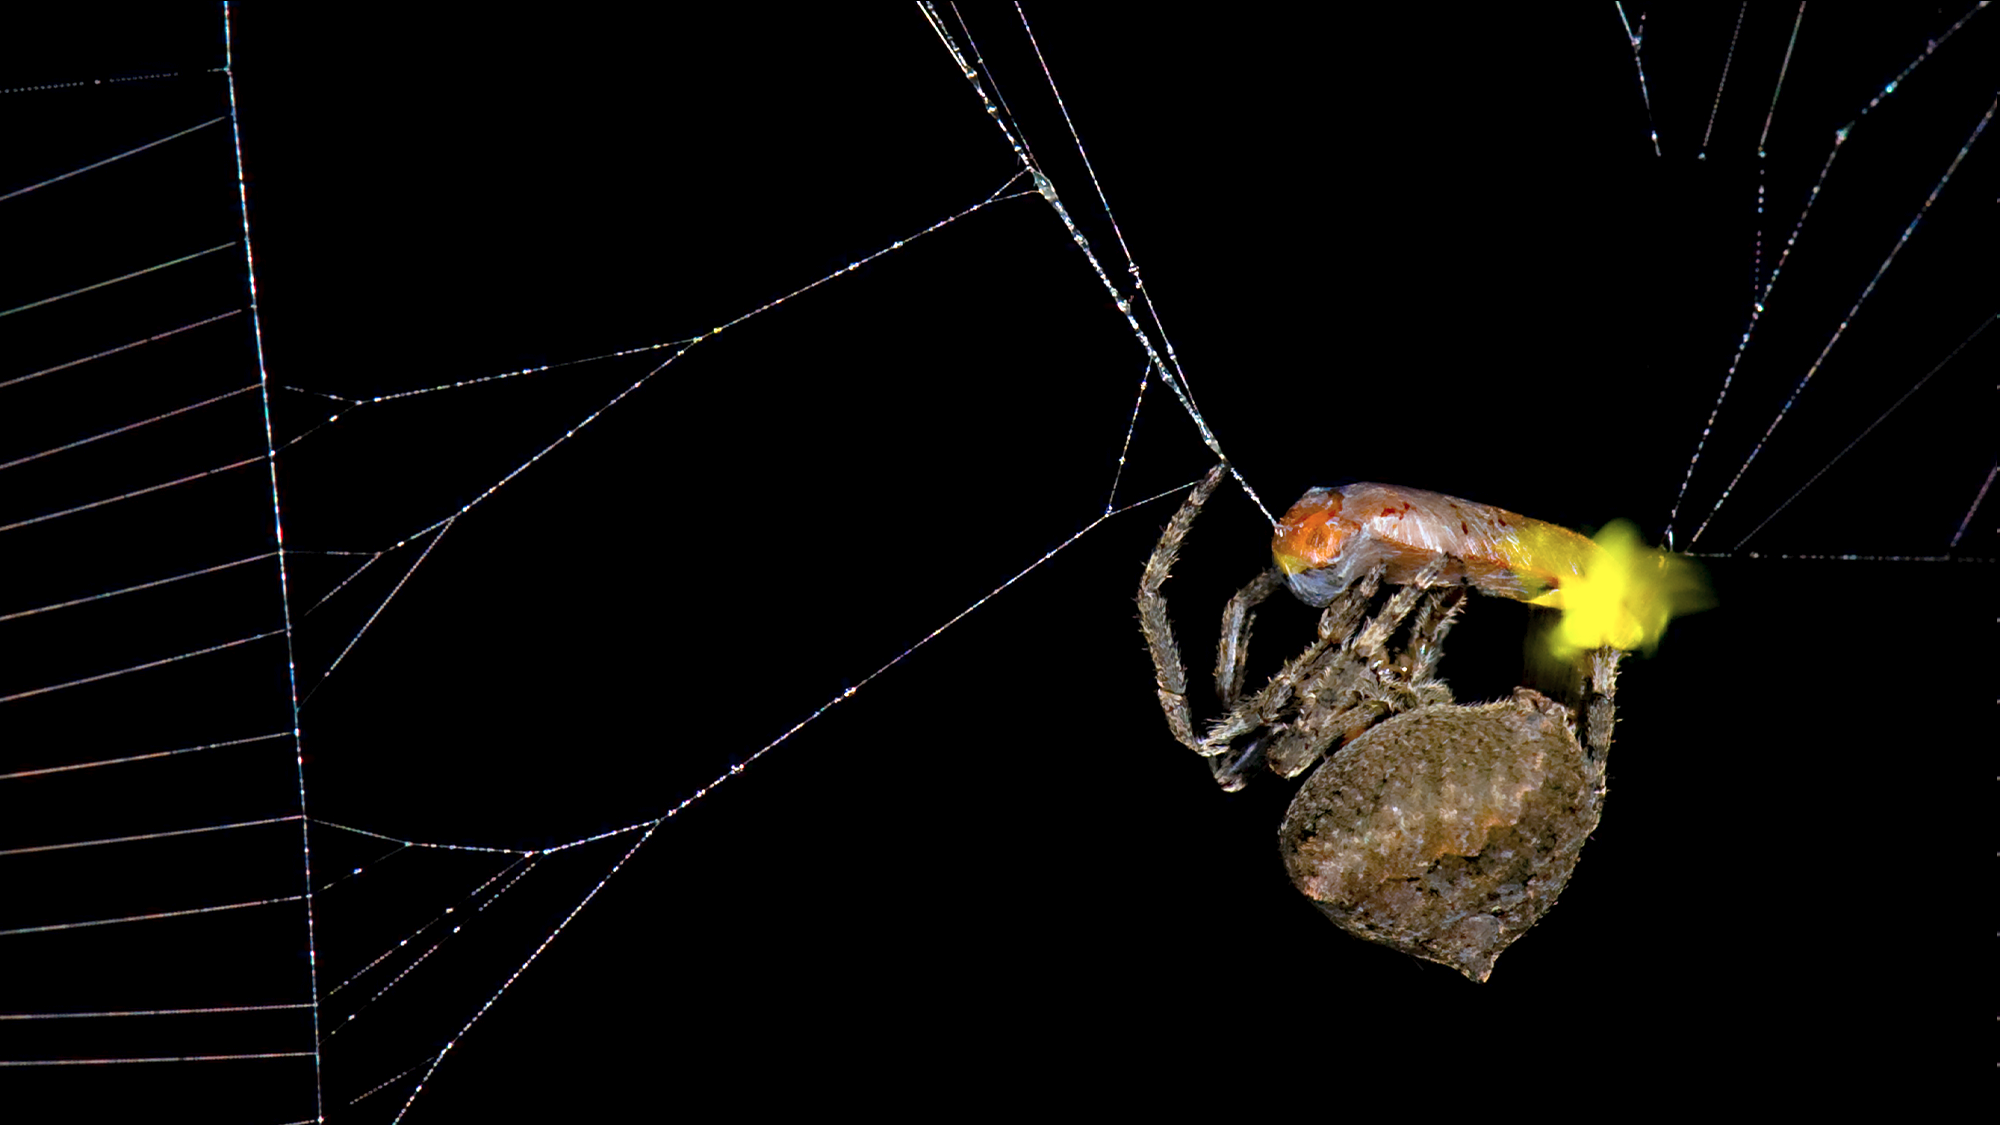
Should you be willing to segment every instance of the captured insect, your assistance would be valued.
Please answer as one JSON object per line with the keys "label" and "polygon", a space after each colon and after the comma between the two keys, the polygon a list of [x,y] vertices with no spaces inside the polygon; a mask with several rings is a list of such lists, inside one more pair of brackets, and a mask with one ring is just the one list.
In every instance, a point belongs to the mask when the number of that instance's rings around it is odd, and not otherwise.
{"label": "captured insect", "polygon": [[[1226,462],[1209,471],[1169,522],[1144,570],[1137,601],[1163,711],[1175,738],[1207,759],[1222,789],[1239,790],[1261,766],[1289,779],[1324,761],[1305,781],[1282,821],[1279,845],[1293,883],[1342,929],[1485,981],[1499,955],[1555,903],[1601,813],[1618,669],[1624,651],[1655,645],[1668,620],[1703,604],[1700,578],[1684,559],[1642,547],[1629,525],[1614,525],[1596,539],[1501,509],[1412,488],[1369,483],[1308,491],[1275,526],[1273,565],[1232,596],[1224,609],[1214,679],[1225,712],[1197,734],[1184,669],[1161,590],[1196,517],[1228,471]],[[1557,700],[1525,686],[1500,702],[1459,705],[1437,673],[1444,637],[1465,607],[1469,589],[1564,611],[1549,645],[1566,678]],[[1315,638],[1253,695],[1242,690],[1255,608],[1282,587],[1322,611]],[[1391,590],[1380,609],[1368,615],[1385,586]]]}

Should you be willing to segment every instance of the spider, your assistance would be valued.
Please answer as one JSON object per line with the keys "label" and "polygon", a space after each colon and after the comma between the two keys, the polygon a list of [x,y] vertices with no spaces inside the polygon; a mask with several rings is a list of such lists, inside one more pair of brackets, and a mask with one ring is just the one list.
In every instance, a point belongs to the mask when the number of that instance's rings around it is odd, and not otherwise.
{"label": "spider", "polygon": [[[1486,981],[1499,954],[1554,904],[1601,812],[1620,649],[1640,643],[1632,629],[1575,654],[1567,665],[1566,706],[1530,688],[1485,705],[1460,706],[1436,673],[1445,636],[1467,603],[1468,587],[1545,606],[1575,602],[1602,550],[1573,532],[1486,506],[1417,490],[1369,484],[1309,491],[1277,527],[1274,564],[1235,594],[1224,609],[1214,679],[1224,713],[1198,733],[1187,693],[1187,679],[1161,590],[1198,513],[1229,470],[1223,462],[1196,486],[1165,529],[1144,571],[1137,601],[1167,725],[1177,740],[1205,758],[1223,790],[1240,790],[1261,765],[1289,779],[1325,760],[1302,785],[1280,826],[1280,849],[1294,884],[1343,930]],[[1315,638],[1253,695],[1243,692],[1248,643],[1256,607],[1283,586],[1322,610]],[[1391,591],[1372,617],[1368,613],[1385,585]]]}

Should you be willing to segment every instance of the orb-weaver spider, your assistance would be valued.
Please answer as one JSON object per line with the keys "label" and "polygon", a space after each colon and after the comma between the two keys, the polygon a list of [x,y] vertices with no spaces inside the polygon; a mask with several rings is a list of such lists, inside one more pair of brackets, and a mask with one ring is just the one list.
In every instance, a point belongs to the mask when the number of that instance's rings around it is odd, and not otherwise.
{"label": "orb-weaver spider", "polygon": [[[1198,484],[1166,527],[1144,571],[1137,599],[1163,711],[1175,738],[1207,759],[1223,790],[1241,789],[1260,763],[1290,779],[1332,754],[1302,785],[1280,828],[1281,849],[1293,882],[1339,927],[1485,981],[1500,953],[1555,902],[1600,817],[1620,649],[1607,643],[1583,652],[1572,662],[1567,706],[1527,687],[1494,704],[1460,706],[1435,674],[1445,635],[1465,605],[1468,589],[1557,606],[1601,553],[1583,536],[1497,509],[1415,490],[1368,484],[1309,491],[1277,527],[1275,564],[1238,591],[1224,609],[1214,683],[1225,712],[1198,734],[1187,694],[1187,679],[1161,590],[1198,513],[1229,470],[1220,463]],[[1253,695],[1242,691],[1249,637],[1256,607],[1282,586],[1323,609],[1314,640]],[[1392,589],[1380,609],[1368,615],[1384,585]]]}

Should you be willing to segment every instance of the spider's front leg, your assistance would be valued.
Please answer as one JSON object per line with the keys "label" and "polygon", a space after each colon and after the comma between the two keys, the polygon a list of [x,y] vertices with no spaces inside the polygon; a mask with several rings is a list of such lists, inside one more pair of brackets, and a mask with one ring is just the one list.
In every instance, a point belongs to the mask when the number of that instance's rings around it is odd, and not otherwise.
{"label": "spider's front leg", "polygon": [[1215,665],[1214,680],[1218,698],[1224,707],[1235,708],[1241,698],[1251,629],[1256,607],[1286,585],[1283,571],[1273,565],[1233,596],[1225,607]]}
{"label": "spider's front leg", "polygon": [[1192,712],[1188,702],[1186,672],[1173,633],[1166,602],[1161,591],[1194,520],[1227,471],[1227,463],[1218,463],[1195,487],[1167,525],[1144,570],[1137,597],[1141,625],[1154,666],[1158,696],[1170,730],[1178,741],[1206,757],[1219,753],[1223,747],[1211,747],[1195,733]]}
{"label": "spider's front leg", "polygon": [[[1179,742],[1210,760],[1211,769],[1221,787],[1233,791],[1244,786],[1243,772],[1259,759],[1261,746],[1270,728],[1291,710],[1295,687],[1330,645],[1343,642],[1359,620],[1359,610],[1351,613],[1341,603],[1330,607],[1322,617],[1319,640],[1290,662],[1266,687],[1247,700],[1241,698],[1249,635],[1255,607],[1285,585],[1282,572],[1273,566],[1236,593],[1225,610],[1215,673],[1216,692],[1229,711],[1199,735],[1187,695],[1187,675],[1172,627],[1162,588],[1198,513],[1227,471],[1227,464],[1218,464],[1191,492],[1164,531],[1144,571],[1137,597],[1141,624],[1154,665],[1157,693],[1169,728]],[[1373,593],[1380,578],[1378,569],[1356,584],[1362,607]],[[1263,732],[1243,749],[1232,752],[1233,743],[1254,732]]]}

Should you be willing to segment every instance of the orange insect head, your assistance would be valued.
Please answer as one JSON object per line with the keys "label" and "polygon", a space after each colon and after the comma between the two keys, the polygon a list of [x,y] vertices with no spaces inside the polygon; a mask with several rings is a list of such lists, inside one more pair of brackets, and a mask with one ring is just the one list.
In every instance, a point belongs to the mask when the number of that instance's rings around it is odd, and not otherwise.
{"label": "orange insect head", "polygon": [[1338,558],[1346,539],[1360,529],[1357,524],[1342,517],[1343,496],[1337,490],[1316,488],[1309,491],[1289,510],[1278,524],[1274,533],[1273,552],[1277,564],[1287,576],[1330,565]]}

